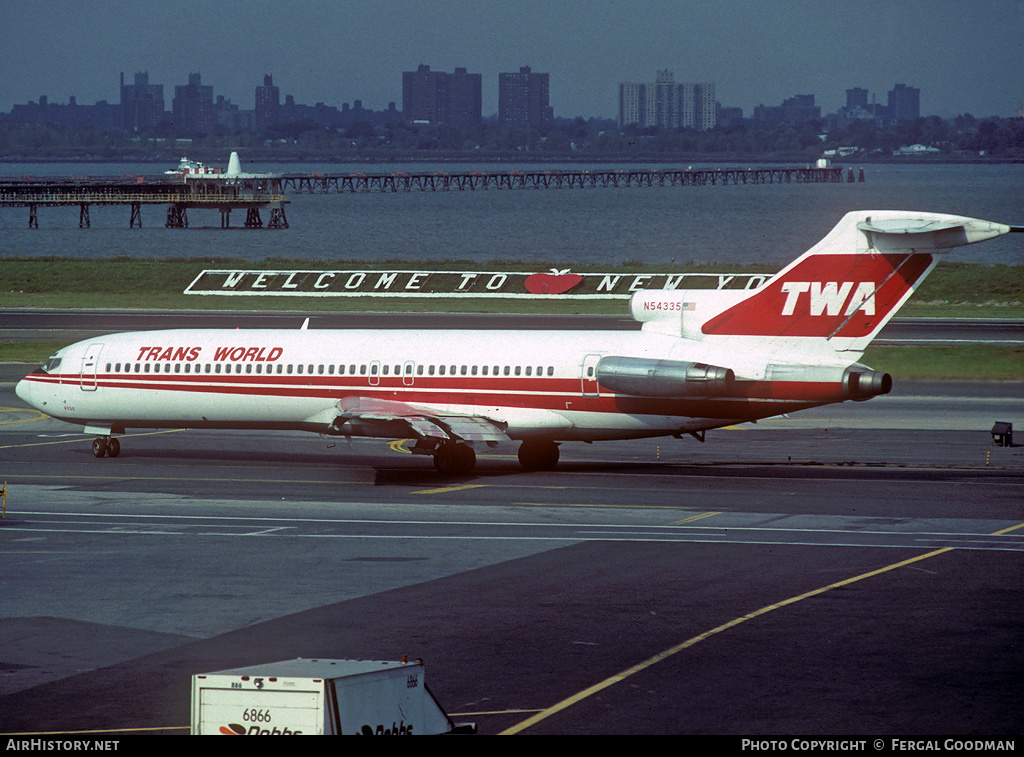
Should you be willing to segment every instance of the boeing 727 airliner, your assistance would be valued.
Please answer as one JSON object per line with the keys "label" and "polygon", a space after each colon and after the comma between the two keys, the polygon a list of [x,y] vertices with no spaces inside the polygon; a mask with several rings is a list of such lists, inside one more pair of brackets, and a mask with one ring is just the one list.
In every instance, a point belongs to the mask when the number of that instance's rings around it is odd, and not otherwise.
{"label": "boeing 727 airliner", "polygon": [[176,330],[127,333],[89,339],[63,348],[16,386],[17,396],[42,412],[96,434],[92,450],[97,457],[118,456],[118,435],[131,428],[304,430],[329,435],[415,439],[411,452],[432,456],[440,472],[469,472],[475,464],[474,446],[519,440],[519,460],[525,469],[551,469],[558,463],[560,442],[692,435],[702,440],[704,431],[846,400],[864,400],[891,391],[892,377],[858,363],[863,351],[949,249],[1024,229],[954,215],[893,211],[861,211],[847,214],[822,241],[754,290],[646,290],[633,295],[630,311],[643,327],[637,332],[560,332],[459,330]]}

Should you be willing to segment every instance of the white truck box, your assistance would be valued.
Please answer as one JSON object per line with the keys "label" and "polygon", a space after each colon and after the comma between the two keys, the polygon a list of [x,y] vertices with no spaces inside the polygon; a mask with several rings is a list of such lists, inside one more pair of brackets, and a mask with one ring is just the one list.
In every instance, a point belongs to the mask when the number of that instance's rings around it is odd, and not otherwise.
{"label": "white truck box", "polygon": [[426,687],[423,662],[307,659],[298,659],[195,675],[192,679],[191,730],[192,735],[405,735],[450,733],[456,727]]}

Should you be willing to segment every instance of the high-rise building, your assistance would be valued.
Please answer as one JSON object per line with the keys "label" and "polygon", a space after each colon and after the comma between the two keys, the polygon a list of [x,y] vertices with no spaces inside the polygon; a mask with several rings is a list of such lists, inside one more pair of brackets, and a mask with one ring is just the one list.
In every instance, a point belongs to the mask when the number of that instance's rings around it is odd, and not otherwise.
{"label": "high-rise building", "polygon": [[620,127],[632,124],[644,126],[655,122],[653,93],[648,97],[648,89],[650,85],[644,83],[624,82],[619,84],[619,105],[618,122]]}
{"label": "high-rise building", "polygon": [[867,89],[861,88],[852,88],[846,90],[846,107],[848,110],[861,109],[866,111],[868,108],[868,97],[869,93]]}
{"label": "high-rise building", "polygon": [[762,126],[771,126],[779,124],[788,124],[792,126],[796,126],[821,119],[821,107],[815,104],[815,94],[799,95],[784,100],[780,106],[769,106],[759,105],[754,108],[753,117],[754,122]]}
{"label": "high-rise building", "polygon": [[175,93],[172,105],[173,121],[178,131],[182,133],[209,133],[214,125],[214,108],[213,87],[201,84],[201,73],[189,73],[189,84],[175,86]]}
{"label": "high-rise building", "polygon": [[509,126],[526,128],[530,127],[535,128],[544,123],[553,123],[553,112],[549,104],[549,74],[534,73],[527,67],[521,67],[519,73],[499,73],[498,109],[499,123]]}
{"label": "high-rise building", "polygon": [[888,94],[888,100],[889,116],[893,122],[917,120],[920,116],[920,89],[909,87],[904,84],[898,83]]}
{"label": "high-rise building", "polygon": [[619,84],[619,111],[618,120],[620,128],[632,124],[642,127],[685,128],[704,130],[713,128],[717,121],[715,95],[715,85],[711,83],[675,83],[673,71],[661,70],[656,73],[656,81],[652,83],[642,83],[624,82]]}
{"label": "high-rise building", "polygon": [[120,88],[121,92],[121,109],[122,125],[125,130],[133,132],[144,131],[160,124],[164,119],[164,105],[163,85],[149,85],[147,72],[134,74],[134,84],[128,86],[124,82],[124,73],[121,74]]}
{"label": "high-rise building", "polygon": [[448,91],[447,123],[456,126],[470,126],[479,125],[482,121],[482,75],[468,73],[466,68],[456,68],[450,76]]}
{"label": "high-rise building", "polygon": [[255,94],[254,122],[257,130],[263,130],[278,123],[278,113],[280,106],[280,95],[279,88],[273,84],[272,75],[264,75],[264,85],[256,87]]}
{"label": "high-rise building", "polygon": [[464,68],[456,68],[453,73],[431,71],[429,66],[420,64],[416,71],[403,72],[403,119],[408,122],[443,123],[454,125],[474,125],[482,122],[482,74],[471,74]]}

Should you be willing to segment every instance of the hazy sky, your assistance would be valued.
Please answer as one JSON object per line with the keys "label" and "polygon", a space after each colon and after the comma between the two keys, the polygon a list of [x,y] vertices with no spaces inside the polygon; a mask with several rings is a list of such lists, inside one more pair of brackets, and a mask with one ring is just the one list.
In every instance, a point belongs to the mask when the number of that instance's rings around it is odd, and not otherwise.
{"label": "hazy sky", "polygon": [[557,116],[616,116],[619,81],[653,81],[656,69],[674,70],[676,81],[711,81],[722,105],[742,107],[747,117],[758,104],[775,105],[796,94],[814,94],[826,114],[845,104],[845,89],[863,86],[882,103],[897,81],[921,89],[921,115],[1013,116],[1024,103],[1024,0],[772,0],[767,2],[679,0],[274,0],[0,0],[0,112],[45,94],[52,103],[119,101],[119,75],[132,83],[135,72],[148,71],[151,83],[164,85],[165,106],[170,109],[175,85],[186,84],[191,71],[243,109],[253,109],[255,88],[269,72],[282,91],[304,104],[362,101],[365,107],[382,110],[392,100],[401,108],[401,73],[422,63],[442,72],[461,67],[483,75],[484,115],[497,111],[497,74],[525,66],[550,74],[550,101]]}

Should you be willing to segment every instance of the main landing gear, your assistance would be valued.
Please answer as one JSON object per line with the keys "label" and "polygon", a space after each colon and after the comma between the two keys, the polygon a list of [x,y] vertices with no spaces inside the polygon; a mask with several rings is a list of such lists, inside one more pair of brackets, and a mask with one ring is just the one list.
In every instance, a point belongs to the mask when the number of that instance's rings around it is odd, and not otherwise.
{"label": "main landing gear", "polygon": [[[433,453],[435,467],[439,472],[447,474],[468,474],[475,468],[476,457],[474,450],[466,444],[453,442],[442,443]],[[545,471],[554,469],[559,459],[559,448],[556,442],[548,440],[527,440],[522,443],[518,452],[518,458],[521,465],[526,471]]]}
{"label": "main landing gear", "polygon": [[118,439],[114,437],[101,437],[94,438],[92,445],[92,450],[95,457],[100,458],[107,456],[112,458],[117,457],[120,451],[120,445]]}
{"label": "main landing gear", "polygon": [[548,440],[527,440],[522,443],[518,452],[518,458],[523,468],[528,471],[541,471],[552,470],[556,465],[559,459],[559,448],[555,442]]}
{"label": "main landing gear", "polygon": [[475,466],[476,458],[474,450],[466,444],[448,442],[441,444],[434,453],[434,465],[437,471],[447,474],[462,474],[471,472]]}

